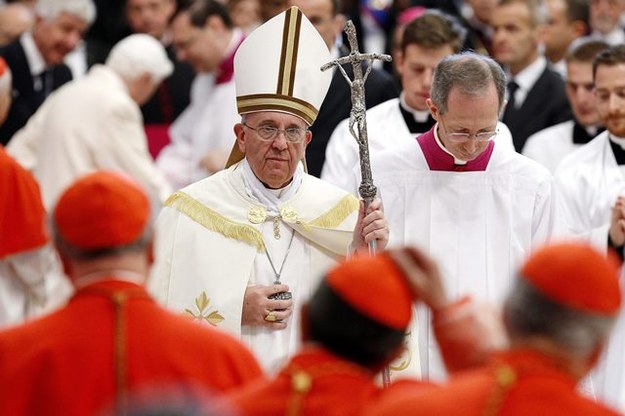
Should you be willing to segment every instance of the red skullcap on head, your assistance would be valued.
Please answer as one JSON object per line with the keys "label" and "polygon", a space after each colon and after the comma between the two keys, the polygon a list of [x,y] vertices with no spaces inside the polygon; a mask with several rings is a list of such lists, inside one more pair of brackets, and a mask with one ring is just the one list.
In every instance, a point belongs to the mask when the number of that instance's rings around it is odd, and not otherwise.
{"label": "red skullcap on head", "polygon": [[404,330],[409,324],[413,299],[412,291],[405,281],[403,275],[392,260],[384,253],[373,257],[359,257],[345,261],[327,274],[326,281],[336,294],[354,309],[373,320],[379,323],[395,329]]}
{"label": "red skullcap on head", "polygon": [[99,171],[80,178],[63,193],[57,203],[53,215],[58,234],[68,243],[83,250],[94,250],[112,248],[129,244],[139,239],[143,233],[149,220],[150,214],[150,203],[148,198],[141,188],[130,179],[119,173],[108,171]]}
{"label": "red skullcap on head", "polygon": [[606,257],[587,244],[570,242],[548,245],[538,250],[528,258],[521,270],[521,277],[528,281],[541,293],[551,300],[563,306],[580,311],[608,315],[615,315],[619,310],[621,303],[621,291],[619,285],[618,274],[619,265],[612,252]]}

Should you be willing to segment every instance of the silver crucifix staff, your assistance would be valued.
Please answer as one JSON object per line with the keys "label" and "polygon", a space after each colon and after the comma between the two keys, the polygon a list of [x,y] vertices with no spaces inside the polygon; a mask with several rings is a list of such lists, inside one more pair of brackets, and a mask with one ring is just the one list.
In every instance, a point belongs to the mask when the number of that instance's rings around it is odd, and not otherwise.
{"label": "silver crucifix staff", "polygon": [[[352,107],[350,112],[349,127],[350,133],[358,143],[361,169],[361,183],[359,187],[359,193],[365,204],[366,209],[376,196],[377,190],[373,182],[370,164],[366,119],[365,90],[365,83],[375,60],[391,61],[391,57],[385,54],[369,53],[359,53],[356,32],[354,25],[351,20],[346,23],[345,31],[347,35],[351,50],[349,55],[334,60],[322,66],[320,70],[325,71],[333,67],[337,67],[350,86]],[[351,63],[353,70],[353,80],[349,77],[341,64]],[[376,243],[374,239],[370,245],[370,252],[375,253]],[[365,61],[370,61],[364,74],[361,63]]]}
{"label": "silver crucifix staff", "polygon": [[[322,66],[320,70],[325,71],[333,67],[337,67],[350,86],[352,107],[350,112],[349,129],[351,134],[358,143],[361,169],[361,183],[359,187],[359,194],[364,201],[366,209],[376,196],[377,190],[373,182],[370,164],[366,119],[365,90],[365,83],[375,60],[391,61],[391,57],[387,55],[371,53],[363,54],[359,52],[355,28],[351,20],[346,23],[345,31],[347,35],[351,50],[349,55],[334,60]],[[390,369],[386,365],[382,371],[382,380],[384,387],[388,387],[390,383]],[[351,63],[353,70],[353,80],[349,77],[341,65]],[[377,251],[376,240],[372,240],[369,244],[369,250],[372,255]],[[369,62],[364,75],[361,64],[364,60]]]}

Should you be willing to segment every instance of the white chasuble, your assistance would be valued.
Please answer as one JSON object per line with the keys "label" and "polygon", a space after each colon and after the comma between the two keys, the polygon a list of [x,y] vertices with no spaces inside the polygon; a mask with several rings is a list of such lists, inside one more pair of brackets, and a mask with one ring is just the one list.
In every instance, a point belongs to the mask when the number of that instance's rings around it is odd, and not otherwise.
{"label": "white chasuble", "polygon": [[[298,349],[300,341],[299,308],[308,298],[326,271],[347,254],[357,217],[358,202],[353,196],[318,179],[305,174],[297,192],[280,206],[280,240],[274,240],[272,221],[267,218],[267,209],[246,194],[239,163],[208,178],[187,187],[176,193],[169,199],[158,218],[156,230],[156,261],[149,284],[150,291],[168,307],[204,323],[214,325],[247,342],[264,368],[273,370]],[[277,269],[286,251],[285,242],[295,232],[291,249],[285,263],[281,280],[289,286],[294,298],[294,311],[285,330],[268,332],[263,329],[242,329],[241,320],[243,297],[247,286],[254,284],[271,284],[275,279],[263,249],[267,247]]]}

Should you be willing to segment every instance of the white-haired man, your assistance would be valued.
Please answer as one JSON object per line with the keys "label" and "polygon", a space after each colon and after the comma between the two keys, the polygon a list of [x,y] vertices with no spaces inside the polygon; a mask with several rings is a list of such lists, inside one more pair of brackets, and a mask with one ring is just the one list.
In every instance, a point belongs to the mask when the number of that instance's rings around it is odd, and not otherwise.
{"label": "white-haired man", "polygon": [[164,201],[170,192],[169,185],[154,165],[148,152],[142,117],[139,106],[151,96],[164,78],[171,74],[173,67],[159,41],[147,34],[134,34],[120,41],[111,51],[105,65],[95,65],[84,78],[69,83],[49,98],[11,142],[8,150],[20,163],[33,171],[40,184],[44,205],[48,208],[52,207],[58,195],[79,176],[98,169],[110,169],[125,172],[144,186],[154,201]]}
{"label": "white-haired man", "polygon": [[16,41],[0,49],[0,55],[5,59],[13,74],[13,101],[7,121],[0,129],[0,143],[6,145],[16,131],[23,127],[51,92],[72,79],[72,74],[68,66],[64,64],[65,57],[77,47],[84,33],[95,18],[96,11],[92,0],[39,0],[35,7],[35,22],[32,30],[25,33]]}

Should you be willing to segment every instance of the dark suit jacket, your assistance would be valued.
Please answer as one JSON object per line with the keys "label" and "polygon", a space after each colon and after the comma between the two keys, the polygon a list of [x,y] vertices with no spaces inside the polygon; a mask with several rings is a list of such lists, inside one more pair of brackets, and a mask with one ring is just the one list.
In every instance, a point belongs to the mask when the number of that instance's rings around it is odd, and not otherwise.
{"label": "dark suit jacket", "polygon": [[[7,119],[4,124],[0,127],[0,143],[6,145],[14,133],[26,124],[31,115],[33,115],[45,99],[45,91],[34,91],[34,80],[24,51],[18,38],[18,40],[0,49],[0,55],[4,58],[12,72],[13,80],[13,84],[12,91],[13,101],[9,111]],[[52,86],[50,90],[51,92],[72,79],[70,68],[63,64],[51,67],[52,75]]]}
{"label": "dark suit jacket", "polygon": [[[324,163],[327,144],[332,133],[339,122],[349,117],[351,108],[351,92],[349,86],[339,70],[334,70],[334,74],[327,94],[321,106],[316,120],[311,127],[313,138],[306,150],[306,160],[309,174],[319,177]],[[384,101],[397,97],[399,93],[392,77],[384,71],[372,69],[365,85],[365,97],[366,107],[370,108]],[[342,65],[349,77],[353,76],[351,65]],[[341,51],[341,56],[350,53]]]}
{"label": "dark suit jacket", "polygon": [[566,94],[564,82],[559,74],[547,67],[543,72],[529,92],[520,108],[515,109],[508,106],[505,110],[502,120],[509,128],[512,134],[515,150],[521,152],[528,137],[534,133],[545,128],[573,118]]}

